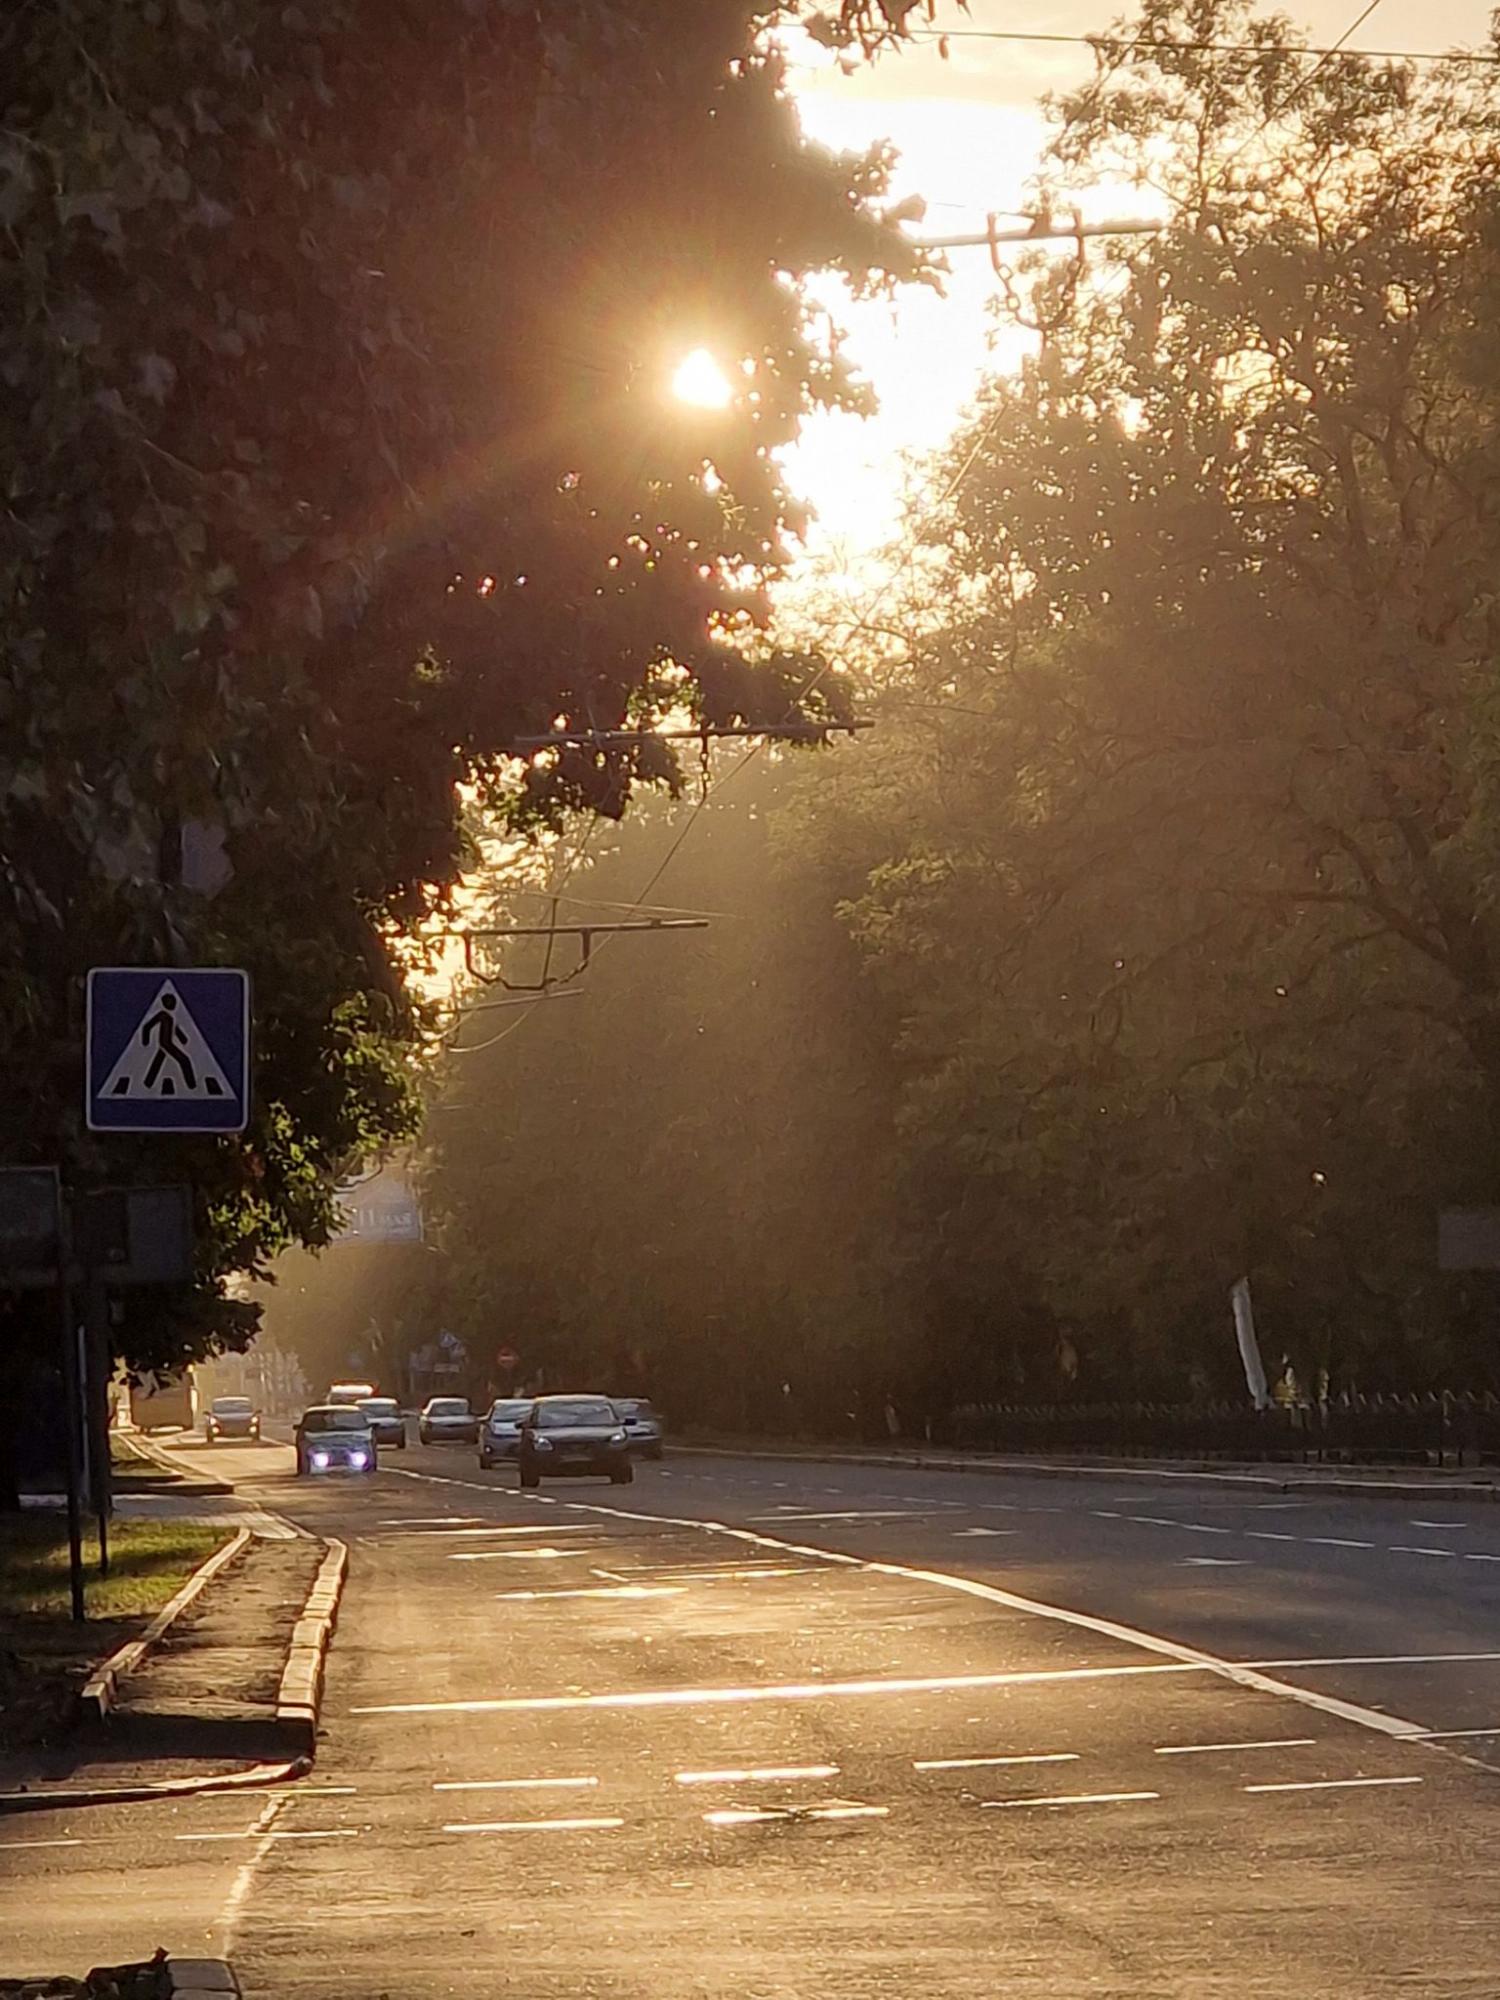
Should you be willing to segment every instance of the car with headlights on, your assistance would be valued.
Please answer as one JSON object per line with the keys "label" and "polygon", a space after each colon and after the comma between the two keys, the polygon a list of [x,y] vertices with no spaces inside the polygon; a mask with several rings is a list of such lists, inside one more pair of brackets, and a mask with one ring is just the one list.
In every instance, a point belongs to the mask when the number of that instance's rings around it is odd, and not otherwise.
{"label": "car with headlights on", "polygon": [[205,1440],[210,1443],[230,1439],[259,1440],[261,1433],[261,1414],[250,1398],[241,1396],[224,1396],[213,1399],[204,1418]]}
{"label": "car with headlights on", "polygon": [[628,1447],[633,1454],[652,1460],[659,1460],[663,1457],[665,1421],[649,1400],[641,1398],[617,1398],[612,1399],[626,1429]]}
{"label": "car with headlights on", "polygon": [[407,1444],[406,1422],[396,1398],[368,1396],[361,1398],[357,1406],[368,1418],[378,1447],[389,1446],[403,1451]]}
{"label": "car with headlights on", "polygon": [[531,1398],[496,1399],[486,1415],[480,1430],[478,1442],[478,1461],[481,1469],[492,1469],[496,1463],[519,1456],[521,1422],[533,1405]]}
{"label": "car with headlights on", "polygon": [[299,1477],[341,1473],[361,1475],[374,1473],[378,1463],[377,1446],[369,1418],[358,1406],[326,1404],[306,1409],[295,1427],[296,1470]]}
{"label": "car with headlights on", "polygon": [[634,1473],[625,1426],[612,1402],[601,1396],[548,1395],[534,1400],[522,1421],[518,1454],[520,1486],[535,1489],[546,1478],[578,1474],[602,1476],[617,1484],[631,1483]]}
{"label": "car with headlights on", "polygon": [[481,1422],[465,1397],[433,1397],[426,1403],[419,1415],[419,1439],[424,1444],[477,1443]]}

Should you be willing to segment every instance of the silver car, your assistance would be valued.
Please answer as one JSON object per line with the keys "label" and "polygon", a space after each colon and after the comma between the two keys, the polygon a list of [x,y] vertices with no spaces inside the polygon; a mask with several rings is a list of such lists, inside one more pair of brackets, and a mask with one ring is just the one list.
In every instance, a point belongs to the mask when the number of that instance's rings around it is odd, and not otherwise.
{"label": "silver car", "polygon": [[665,1421],[648,1400],[640,1398],[617,1398],[613,1399],[623,1421],[630,1453],[658,1461],[663,1455]]}
{"label": "silver car", "polygon": [[403,1451],[407,1444],[406,1422],[395,1398],[371,1396],[361,1398],[357,1406],[368,1418],[378,1446],[390,1446]]}
{"label": "silver car", "polygon": [[521,1421],[532,1406],[532,1398],[498,1399],[492,1404],[480,1431],[478,1445],[478,1461],[481,1469],[491,1469],[496,1463],[519,1456]]}
{"label": "silver car", "polygon": [[419,1441],[424,1444],[463,1443],[474,1444],[478,1439],[480,1424],[467,1399],[459,1397],[433,1397],[426,1403],[419,1415]]}

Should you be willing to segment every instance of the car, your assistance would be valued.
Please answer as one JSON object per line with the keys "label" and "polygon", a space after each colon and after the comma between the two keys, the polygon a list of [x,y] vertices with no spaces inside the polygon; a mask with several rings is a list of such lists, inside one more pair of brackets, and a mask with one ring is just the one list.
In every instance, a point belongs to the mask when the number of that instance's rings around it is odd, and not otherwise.
{"label": "car", "polygon": [[613,1403],[602,1396],[549,1395],[536,1399],[524,1416],[520,1430],[519,1477],[522,1488],[536,1489],[544,1477],[592,1473],[607,1477],[615,1484],[631,1483],[634,1473],[625,1426]]}
{"label": "car", "polygon": [[257,1440],[261,1437],[261,1414],[250,1398],[242,1396],[224,1396],[213,1399],[204,1418],[205,1438],[210,1442],[233,1438]]}
{"label": "car", "polygon": [[485,1418],[478,1439],[480,1469],[491,1469],[497,1461],[518,1457],[519,1453],[521,1420],[532,1407],[531,1398],[496,1399]]}
{"label": "car", "polygon": [[422,1443],[476,1443],[479,1435],[480,1421],[465,1397],[433,1397],[427,1402],[419,1416],[419,1438]]}
{"label": "car", "polygon": [[403,1451],[407,1444],[406,1421],[395,1398],[367,1396],[361,1398],[357,1406],[369,1419],[377,1446],[390,1446]]}
{"label": "car", "polygon": [[634,1454],[658,1461],[663,1457],[664,1420],[647,1398],[613,1398],[625,1426],[629,1448]]}
{"label": "car", "polygon": [[375,1386],[371,1383],[350,1381],[331,1385],[325,1400],[328,1405],[339,1405],[354,1406],[376,1394]]}
{"label": "car", "polygon": [[296,1467],[299,1478],[340,1471],[363,1476],[375,1473],[378,1467],[378,1451],[370,1420],[357,1406],[325,1404],[306,1409],[295,1428]]}

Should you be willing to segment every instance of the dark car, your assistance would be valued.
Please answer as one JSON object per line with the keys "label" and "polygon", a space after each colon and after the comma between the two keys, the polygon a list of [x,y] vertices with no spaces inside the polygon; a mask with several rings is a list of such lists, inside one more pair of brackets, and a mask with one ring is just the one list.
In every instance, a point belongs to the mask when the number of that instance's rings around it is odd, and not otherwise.
{"label": "dark car", "polygon": [[625,1426],[612,1402],[603,1397],[554,1395],[536,1399],[522,1421],[520,1434],[519,1471],[521,1487],[538,1488],[543,1478],[572,1474],[597,1474],[619,1484],[630,1483],[634,1476]]}
{"label": "dark car", "polygon": [[309,1408],[298,1421],[294,1437],[299,1478],[342,1471],[365,1476],[377,1470],[377,1447],[370,1420],[360,1408],[347,1405],[323,1405]]}
{"label": "dark car", "polygon": [[261,1414],[250,1398],[239,1396],[226,1396],[213,1399],[204,1419],[206,1441],[215,1442],[221,1439],[238,1439],[259,1440],[261,1433]]}
{"label": "dark car", "polygon": [[487,1414],[479,1434],[478,1447],[480,1469],[491,1469],[497,1461],[518,1457],[520,1447],[521,1422],[534,1405],[531,1398],[496,1399]]}
{"label": "dark car", "polygon": [[370,1396],[361,1398],[357,1406],[368,1418],[378,1446],[389,1446],[404,1451],[407,1443],[406,1421],[395,1398]]}
{"label": "dark car", "polygon": [[424,1444],[462,1443],[473,1444],[478,1440],[480,1421],[465,1397],[433,1397],[426,1403],[419,1415],[419,1441]]}

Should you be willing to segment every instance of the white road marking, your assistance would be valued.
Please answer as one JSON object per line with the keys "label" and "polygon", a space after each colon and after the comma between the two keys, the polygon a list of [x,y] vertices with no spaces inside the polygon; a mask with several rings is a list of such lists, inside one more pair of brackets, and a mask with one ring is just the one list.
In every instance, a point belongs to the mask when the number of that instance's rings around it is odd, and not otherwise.
{"label": "white road marking", "polygon": [[599,1780],[597,1776],[585,1775],[495,1780],[438,1781],[432,1787],[435,1792],[543,1789],[568,1789],[597,1787]]}
{"label": "white road marking", "polygon": [[1368,1541],[1331,1537],[1310,1536],[1303,1538],[1308,1545],[1325,1546],[1362,1550],[1374,1549],[1375,1545]]}
{"label": "white road marking", "polygon": [[1253,1566],[1248,1559],[1219,1558],[1202,1556],[1188,1556],[1180,1559],[1178,1566],[1215,1567]]}
{"label": "white road marking", "polygon": [[1459,1553],[1452,1550],[1427,1547],[1399,1545],[1390,1545],[1390,1553],[1404,1553],[1427,1557],[1440,1557],[1453,1558]]}
{"label": "white road marking", "polygon": [[1000,1538],[1017,1535],[1021,1531],[1013,1529],[997,1529],[982,1525],[966,1527],[952,1532],[955,1538]]}
{"label": "white road marking", "polygon": [[1026,1754],[968,1757],[914,1761],[913,1769],[917,1771],[937,1771],[1048,1764],[1079,1760],[1079,1753],[1038,1753]]}
{"label": "white road marking", "polygon": [[352,1828],[300,1830],[274,1830],[268,1833],[266,1838],[272,1841],[297,1840],[317,1840],[342,1837],[358,1837],[359,1830]]}
{"label": "white road marking", "polygon": [[1413,1518],[1408,1524],[1422,1529],[1445,1530],[1465,1530],[1471,1525],[1463,1521],[1450,1521],[1417,1519]]}
{"label": "white road marking", "polygon": [[1121,1517],[1137,1524],[1157,1525],[1177,1527],[1182,1524],[1175,1519],[1164,1517],[1151,1517],[1134,1514],[1128,1514]]}
{"label": "white road marking", "polygon": [[1480,1738],[1500,1736],[1500,1728],[1486,1728],[1455,1730],[1428,1730],[1417,1732],[1423,1740],[1440,1740],[1458,1738]]}
{"label": "white road marking", "polygon": [[625,1824],[624,1818],[616,1817],[566,1818],[501,1822],[447,1823],[441,1830],[449,1834],[532,1833],[539,1832],[616,1830]]}
{"label": "white road marking", "polygon": [[[963,1593],[1028,1615],[1060,1623],[1165,1657],[1180,1671],[1205,1671],[1242,1688],[1283,1698],[1382,1735],[1400,1738],[1419,1734],[1419,1726],[1403,1718],[1269,1677],[1254,1664],[1235,1662],[1123,1624],[1020,1595],[973,1578],[851,1556],[844,1552],[792,1543],[749,1529],[695,1517],[677,1517],[583,1502],[567,1502],[567,1507],[612,1519],[648,1524],[658,1530],[670,1526],[697,1528],[703,1532],[878,1575],[889,1575]],[[1083,1670],[1088,1679],[1133,1670]],[[355,1712],[412,1712],[400,1706]],[[1135,1670],[1143,1673],[1172,1670],[1165,1666]],[[824,1696],[829,1689],[819,1686],[814,1693]],[[876,1682],[876,1688],[894,1685]]]}
{"label": "white road marking", "polygon": [[1185,1531],[1203,1534],[1228,1535],[1236,1531],[1227,1527],[1193,1522],[1176,1522],[1176,1526]]}
{"label": "white road marking", "polygon": [[1419,1776],[1393,1776],[1314,1781],[1247,1785],[1241,1788],[1245,1793],[1256,1794],[1320,1791],[1324,1790],[1419,1785],[1425,1781]]}
{"label": "white road marking", "polygon": [[1093,1668],[1002,1671],[988,1674],[728,1686],[625,1690],[594,1694],[573,1694],[367,1705],[351,1708],[352,1714],[413,1714],[530,1712],[724,1705],[769,1701],[912,1694],[1208,1671],[1207,1663],[1185,1662]]}
{"label": "white road marking", "polygon": [[1464,1552],[1464,1559],[1481,1562],[1500,1562],[1500,1554],[1473,1552]]}
{"label": "white road marking", "polygon": [[269,1800],[250,1830],[250,1836],[259,1835],[255,1848],[236,1872],[211,1936],[217,1933],[222,1955],[228,1955],[236,1937],[240,1916],[254,1880],[255,1873],[270,1849],[270,1834],[275,1822],[290,1802],[287,1794]]}
{"label": "white road marking", "polygon": [[375,1525],[382,1527],[447,1527],[480,1523],[481,1517],[467,1516],[447,1516],[443,1517],[402,1517],[381,1519]]}
{"label": "white road marking", "polygon": [[859,1818],[881,1818],[889,1816],[889,1807],[876,1805],[839,1802],[825,1806],[800,1809],[750,1807],[720,1809],[703,1814],[703,1822],[711,1827],[722,1828],[777,1822],[799,1823],[806,1820],[845,1820]]}
{"label": "white road marking", "polygon": [[686,1585],[652,1585],[618,1584],[550,1590],[524,1590],[502,1591],[494,1593],[496,1600],[515,1601],[537,1601],[567,1599],[639,1599],[684,1594]]}
{"label": "white road marking", "polygon": [[590,1534],[597,1536],[600,1531],[587,1524],[564,1524],[548,1521],[521,1525],[499,1524],[484,1526],[467,1526],[445,1529],[429,1538],[434,1540],[449,1537],[503,1537],[533,1535]]}
{"label": "white road marking", "polygon": [[772,1782],[822,1778],[838,1774],[840,1767],[835,1764],[805,1766],[758,1767],[737,1769],[698,1771],[681,1771],[675,1774],[675,1782],[680,1785],[715,1783]]}
{"label": "white road marking", "polygon": [[449,1552],[446,1559],[469,1562],[493,1560],[537,1561],[567,1558],[580,1559],[589,1552],[579,1548],[560,1549],[548,1546],[540,1548]]}
{"label": "white road marking", "polygon": [[1246,1530],[1246,1538],[1259,1539],[1285,1543],[1299,1542],[1301,1538],[1291,1534],[1269,1531],[1260,1531]]}
{"label": "white road marking", "polygon": [[0,1851],[14,1851],[36,1849],[48,1849],[78,1847],[87,1843],[80,1837],[55,1837],[26,1841],[0,1841]]}
{"label": "white road marking", "polygon": [[1226,1743],[1157,1746],[1154,1751],[1155,1755],[1170,1756],[1194,1754],[1229,1753],[1291,1747],[1312,1747],[1318,1739],[1300,1738],[1296,1739],[1271,1739]]}
{"label": "white road marking", "polygon": [[1102,1794],[1049,1796],[980,1801],[981,1809],[1001,1809],[1051,1807],[1062,1807],[1100,1803],[1114,1803],[1158,1800],[1161,1795],[1153,1790]]}
{"label": "white road marking", "polygon": [[[1424,1655],[1381,1655],[1316,1657],[1268,1660],[1246,1663],[1258,1668],[1301,1668],[1346,1666],[1469,1663],[1486,1662],[1500,1660],[1500,1652],[1444,1653]],[[1421,1736],[1424,1732],[1414,1726],[1404,1726],[1397,1731],[1384,1732],[1406,1736]]]}
{"label": "white road marking", "polygon": [[774,1512],[747,1516],[750,1521],[777,1522],[805,1521],[809,1522],[866,1521],[926,1518],[926,1510],[892,1509],[829,1511],[803,1511],[779,1507]]}

